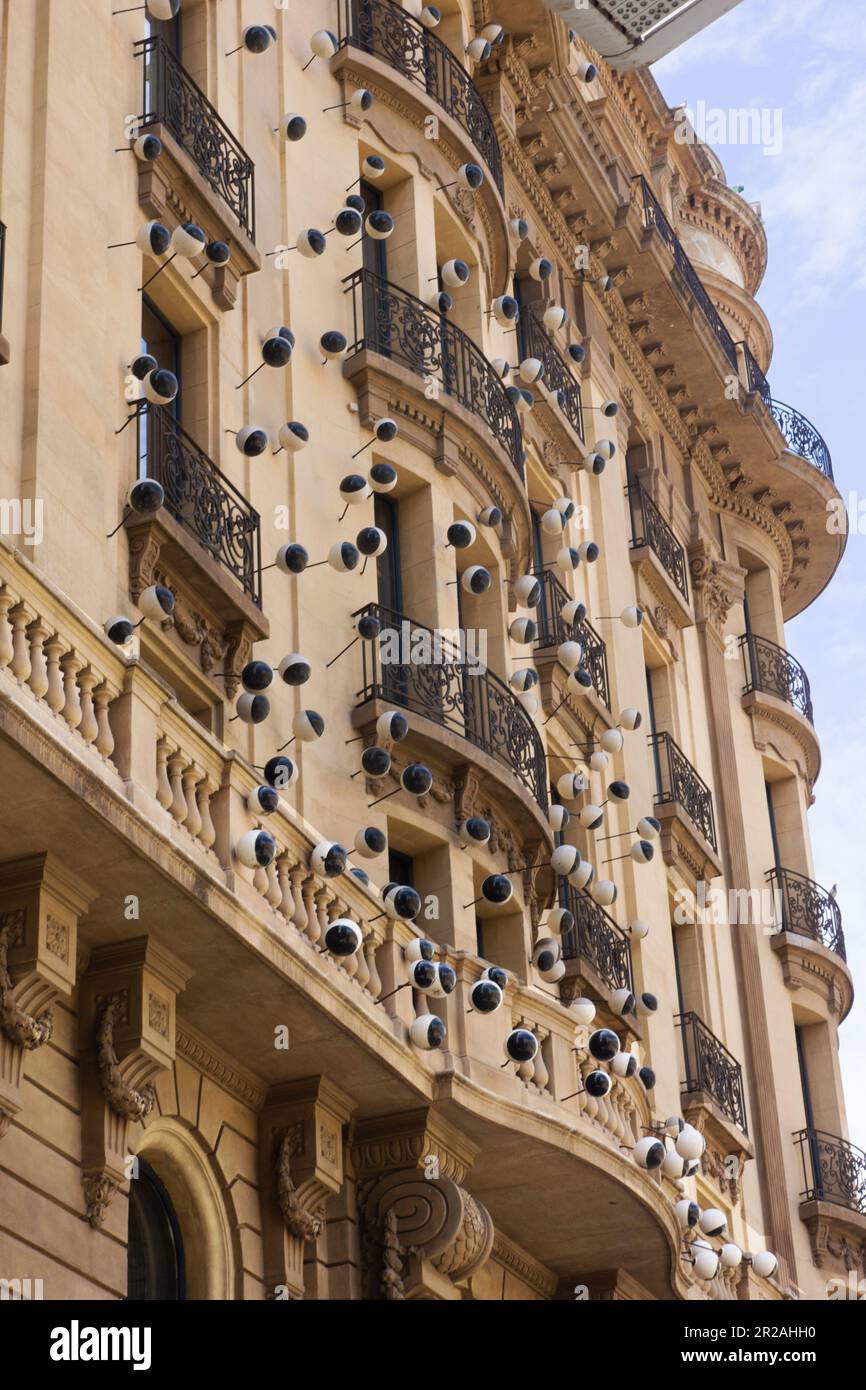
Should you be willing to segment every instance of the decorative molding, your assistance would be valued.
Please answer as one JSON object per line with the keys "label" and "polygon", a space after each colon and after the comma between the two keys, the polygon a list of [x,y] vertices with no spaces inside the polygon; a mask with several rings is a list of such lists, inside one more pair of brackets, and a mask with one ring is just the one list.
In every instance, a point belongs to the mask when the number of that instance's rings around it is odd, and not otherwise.
{"label": "decorative molding", "polygon": [[202,1038],[187,1024],[178,1022],[176,1030],[176,1049],[190,1064],[224,1090],[255,1110],[259,1110],[264,1103],[268,1088],[250,1073],[246,1073]]}

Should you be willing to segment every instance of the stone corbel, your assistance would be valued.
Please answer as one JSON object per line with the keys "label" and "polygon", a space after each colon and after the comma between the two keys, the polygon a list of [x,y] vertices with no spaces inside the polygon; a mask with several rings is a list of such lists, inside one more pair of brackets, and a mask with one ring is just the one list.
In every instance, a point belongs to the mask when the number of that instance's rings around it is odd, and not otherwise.
{"label": "stone corbel", "polygon": [[102,1224],[108,1203],[129,1177],[128,1131],[131,1123],[143,1123],[156,1103],[152,1080],[173,1066],[175,1058],[175,1009],[177,996],[185,987],[191,973],[180,961],[149,936],[95,949],[80,984],[80,1046],[82,1081],[82,1174],[88,1221],[95,1228]]}
{"label": "stone corbel", "polygon": [[496,1234],[490,1213],[461,1184],[479,1150],[432,1111],[422,1110],[362,1123],[353,1133],[353,1162],[359,1178],[358,1200],[361,1217],[365,1297],[391,1300],[418,1299],[458,1300],[464,1287],[490,1256]]}
{"label": "stone corbel", "polygon": [[59,997],[69,998],[74,984],[78,918],[86,913],[95,893],[51,854],[46,853],[0,864],[0,1138],[6,1133],[14,1116],[20,1111],[25,1054],[44,1045],[51,1036],[53,1023],[52,1004]]}
{"label": "stone corbel", "polygon": [[318,1076],[272,1088],[259,1118],[259,1142],[265,1285],[269,1298],[280,1297],[276,1290],[285,1290],[290,1301],[305,1297],[304,1262],[306,1244],[317,1240],[324,1226],[324,1211],[327,1200],[342,1189],[344,1174],[342,1132],[355,1107],[355,1102],[326,1077]]}

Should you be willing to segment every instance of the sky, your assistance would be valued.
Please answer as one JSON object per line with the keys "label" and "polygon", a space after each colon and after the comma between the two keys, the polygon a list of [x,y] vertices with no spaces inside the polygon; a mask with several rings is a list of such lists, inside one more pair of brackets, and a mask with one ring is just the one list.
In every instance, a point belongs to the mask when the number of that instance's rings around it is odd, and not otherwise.
{"label": "sky", "polygon": [[769,245],[769,268],[757,296],[771,323],[776,347],[768,374],[774,397],[795,407],[813,423],[829,445],[836,483],[848,507],[851,532],[841,565],[826,591],[786,628],[787,647],[809,674],[823,763],[809,815],[817,881],[827,887],[837,884],[849,964],[855,981],[855,1005],[838,1034],[851,1142],[866,1150],[866,859],[860,818],[866,803],[866,721],[858,694],[866,691],[866,491],[860,487],[859,419],[866,394],[863,345],[866,308],[866,7],[861,0],[741,0],[740,5],[651,68],[669,106],[761,109],[768,138],[753,144],[713,144],[731,185],[744,185],[743,197],[761,204]]}

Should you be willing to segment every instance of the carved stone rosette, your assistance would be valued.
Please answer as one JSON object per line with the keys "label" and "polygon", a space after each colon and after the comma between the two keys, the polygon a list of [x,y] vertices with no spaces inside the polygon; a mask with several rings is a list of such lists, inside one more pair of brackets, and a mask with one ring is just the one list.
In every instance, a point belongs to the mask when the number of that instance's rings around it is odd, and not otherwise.
{"label": "carved stone rosette", "polygon": [[25,1054],[43,1046],[51,1038],[53,1025],[52,1003],[59,997],[69,997],[74,984],[78,918],[85,913],[94,893],[52,855],[46,853],[0,864],[0,1139],[21,1107],[21,1091]]}
{"label": "carved stone rosette", "polygon": [[191,973],[176,957],[146,936],[94,950],[80,985],[80,1012],[79,1017],[82,1088],[82,1174],[88,1223],[95,1228],[101,1224],[112,1196],[126,1185],[129,1163],[128,1131],[131,1123],[144,1123],[157,1101],[152,1080],[173,1066],[175,1055],[175,998],[185,987]]}
{"label": "carved stone rosette", "polygon": [[324,1227],[326,1201],[342,1188],[344,1176],[342,1131],[356,1103],[326,1077],[318,1076],[272,1088],[259,1118],[259,1145],[265,1285],[269,1297],[276,1298],[278,1289],[285,1289],[291,1301],[305,1296],[304,1263],[305,1243],[317,1241]]}

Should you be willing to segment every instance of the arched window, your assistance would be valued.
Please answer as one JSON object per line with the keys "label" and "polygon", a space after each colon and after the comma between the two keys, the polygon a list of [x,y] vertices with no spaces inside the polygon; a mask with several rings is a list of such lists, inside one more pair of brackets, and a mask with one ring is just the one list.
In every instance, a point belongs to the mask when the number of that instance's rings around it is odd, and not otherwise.
{"label": "arched window", "polygon": [[151,1166],[142,1158],[138,1158],[138,1176],[131,1181],[129,1203],[127,1300],[162,1301],[181,1300],[186,1297],[183,1242],[175,1211],[165,1186]]}

